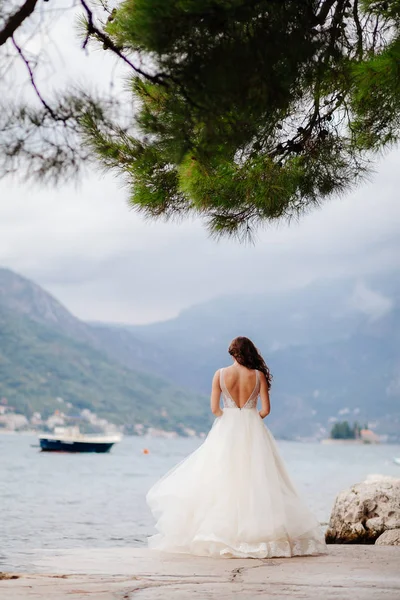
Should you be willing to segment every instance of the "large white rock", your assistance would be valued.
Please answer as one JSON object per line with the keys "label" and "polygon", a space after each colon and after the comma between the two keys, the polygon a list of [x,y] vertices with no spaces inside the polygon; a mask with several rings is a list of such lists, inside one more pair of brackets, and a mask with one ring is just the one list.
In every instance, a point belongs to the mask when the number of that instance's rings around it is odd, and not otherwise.
{"label": "large white rock", "polygon": [[390,530],[387,530],[377,538],[375,544],[380,545],[395,545],[400,546],[400,529],[394,529]]}
{"label": "large white rock", "polygon": [[400,479],[385,476],[373,475],[368,476],[367,480],[339,493],[336,499],[331,515],[328,529],[326,533],[326,543],[374,543],[381,534],[388,530],[400,529]]}

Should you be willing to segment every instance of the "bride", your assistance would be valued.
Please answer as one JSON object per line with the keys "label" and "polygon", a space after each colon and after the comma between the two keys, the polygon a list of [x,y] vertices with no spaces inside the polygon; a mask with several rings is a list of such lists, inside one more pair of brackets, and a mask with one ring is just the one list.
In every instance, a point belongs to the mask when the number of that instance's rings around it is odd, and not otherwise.
{"label": "bride", "polygon": [[[212,381],[211,409],[216,418],[208,436],[201,446],[154,485],[147,494],[147,501],[157,521],[156,527],[159,533],[149,538],[149,546],[163,551],[215,557],[245,557],[260,558],[318,554],[326,552],[324,538],[317,521],[299,497],[280,458],[274,438],[262,421],[270,412],[269,390],[272,378],[268,368],[254,344],[247,337],[238,337],[230,344],[229,353],[233,358],[233,365],[216,372]],[[256,410],[259,396],[261,400],[261,411]],[[223,409],[219,406],[222,394]]]}

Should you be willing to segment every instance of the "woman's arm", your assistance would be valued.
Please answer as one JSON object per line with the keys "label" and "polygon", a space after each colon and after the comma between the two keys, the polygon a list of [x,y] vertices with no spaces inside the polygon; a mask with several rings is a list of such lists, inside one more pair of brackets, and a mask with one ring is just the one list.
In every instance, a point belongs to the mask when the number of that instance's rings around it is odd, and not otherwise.
{"label": "woman's arm", "polygon": [[259,413],[261,418],[265,418],[270,412],[270,402],[268,386],[266,378],[263,372],[259,372],[260,380],[260,390],[261,406],[261,410]]}
{"label": "woman's arm", "polygon": [[220,398],[221,394],[219,369],[214,375],[212,383],[211,400],[211,410],[214,415],[218,417],[224,414],[220,407]]}

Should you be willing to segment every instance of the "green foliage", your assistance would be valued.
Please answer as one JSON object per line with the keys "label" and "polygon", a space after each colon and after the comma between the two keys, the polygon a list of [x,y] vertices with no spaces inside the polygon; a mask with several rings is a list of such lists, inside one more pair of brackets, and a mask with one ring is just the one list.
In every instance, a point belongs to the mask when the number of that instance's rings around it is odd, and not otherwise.
{"label": "green foliage", "polygon": [[331,430],[331,439],[357,439],[360,435],[360,427],[358,423],[354,423],[352,428],[349,424],[348,421],[338,422],[334,424]]}
{"label": "green foliage", "polygon": [[[126,0],[107,27],[107,32],[116,43],[128,51],[139,52],[153,67],[150,82],[134,76],[132,92],[140,106],[131,135],[110,129],[105,137],[94,127],[87,127],[87,140],[106,163],[124,174],[131,186],[131,203],[151,217],[162,216],[169,217],[192,212],[205,216],[211,232],[246,235],[261,222],[296,216],[334,194],[343,193],[365,176],[368,165],[367,151],[378,150],[399,137],[399,56],[397,32],[400,3],[333,1],[277,2],[265,1],[216,0],[204,2],[169,0],[150,2],[143,0]],[[103,136],[114,152],[105,151]]]}
{"label": "green foliage", "polygon": [[359,145],[369,149],[378,150],[398,142],[400,127],[400,35],[377,56],[373,56],[368,60],[355,66],[354,70],[355,92],[353,98],[353,106],[356,117],[353,124],[356,141]]}
{"label": "green foliage", "polygon": [[0,176],[11,175],[30,181],[35,180],[45,184],[55,184],[61,181],[69,181],[82,171],[91,158],[90,148],[81,145],[83,120],[90,117],[98,123],[107,123],[118,111],[117,102],[87,92],[78,88],[58,98],[50,110],[46,107],[37,108],[27,103],[17,103],[13,100],[0,99]]}
{"label": "green foliage", "polygon": [[[131,370],[116,362],[88,345],[62,334],[55,329],[41,324],[0,307],[0,397],[6,397],[9,404],[28,417],[35,411],[40,411],[45,419],[57,408],[74,415],[84,408],[88,408],[114,423],[123,424],[129,429],[137,423],[169,430],[181,430],[184,424],[199,431],[205,431],[210,423],[208,398],[185,391],[154,375]],[[64,404],[60,405],[56,400],[57,396],[63,398]],[[71,403],[72,407],[68,409],[66,403]]]}
{"label": "green foliage", "polygon": [[29,108],[5,101],[0,117],[0,175],[25,171],[25,176],[54,181],[78,172],[82,165],[95,159],[124,177],[129,187],[131,204],[150,218],[197,215],[203,218],[212,234],[248,236],[257,226],[276,220],[296,217],[331,197],[346,192],[365,178],[374,153],[398,143],[400,130],[400,0],[219,0],[124,0],[112,11],[106,2],[81,2],[83,14],[79,25],[84,49],[96,44],[122,61],[130,70],[130,103],[118,103],[115,98],[102,99],[83,89],[58,95],[51,104],[41,95],[23,48],[14,47],[18,57],[24,62],[41,108]]}

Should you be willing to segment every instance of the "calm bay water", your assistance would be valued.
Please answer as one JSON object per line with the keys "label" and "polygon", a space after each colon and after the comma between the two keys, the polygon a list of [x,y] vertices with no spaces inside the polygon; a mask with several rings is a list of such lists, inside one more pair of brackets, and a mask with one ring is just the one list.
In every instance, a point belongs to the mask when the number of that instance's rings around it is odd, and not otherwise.
{"label": "calm bay water", "polygon": [[[153,520],[145,502],[145,493],[158,478],[197,447],[202,440],[183,438],[170,440],[151,438],[126,437],[107,454],[64,454],[42,453],[32,445],[37,443],[36,437],[13,434],[0,434],[0,571],[8,569],[21,570],[28,569],[34,551],[51,548],[94,548],[123,546],[128,547],[145,545],[147,536],[153,533]],[[336,494],[351,484],[364,480],[368,474],[384,474],[400,477],[400,466],[393,463],[393,457],[400,457],[400,446],[388,445],[327,445],[278,441],[279,448],[294,481],[310,507],[322,523],[327,522]],[[143,448],[149,448],[149,454],[143,454]]]}

